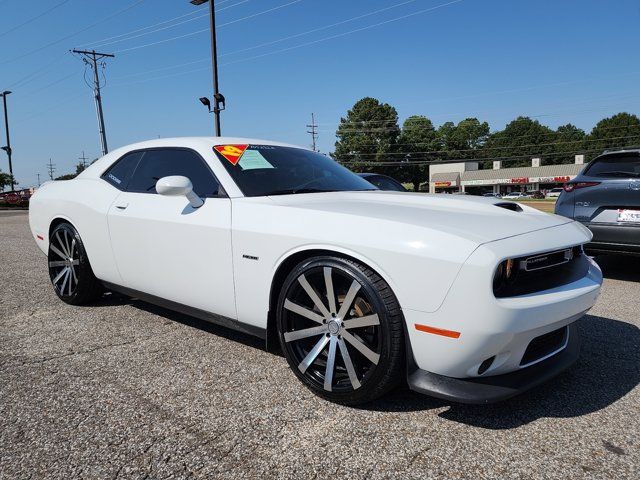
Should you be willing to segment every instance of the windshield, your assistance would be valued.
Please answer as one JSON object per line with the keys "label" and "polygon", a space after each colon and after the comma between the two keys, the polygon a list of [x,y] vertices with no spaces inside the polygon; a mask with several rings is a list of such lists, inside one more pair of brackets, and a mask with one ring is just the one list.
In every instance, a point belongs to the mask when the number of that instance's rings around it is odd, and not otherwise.
{"label": "windshield", "polygon": [[407,192],[403,185],[391,178],[383,176],[369,176],[364,178],[369,182],[377,187],[381,190],[392,191]]}
{"label": "windshield", "polygon": [[262,196],[288,194],[321,192],[377,190],[373,185],[325,155],[299,148],[254,144],[250,145],[215,145],[214,150],[219,159],[245,196]]}
{"label": "windshield", "polygon": [[604,157],[593,162],[592,163],[585,172],[586,175],[604,177],[620,177],[624,178],[635,177],[640,177],[640,157],[636,156],[625,155],[621,156],[616,156]]}

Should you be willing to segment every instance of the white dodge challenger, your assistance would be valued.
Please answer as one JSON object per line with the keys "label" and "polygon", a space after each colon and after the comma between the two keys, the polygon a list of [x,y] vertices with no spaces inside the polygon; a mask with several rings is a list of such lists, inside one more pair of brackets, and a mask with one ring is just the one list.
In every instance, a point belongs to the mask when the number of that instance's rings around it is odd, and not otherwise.
{"label": "white dodge challenger", "polygon": [[602,281],[601,270],[581,249],[592,234],[577,222],[495,198],[383,192],[328,157],[303,148],[261,140],[221,137],[160,139],[123,147],[102,157],[73,180],[47,182],[31,198],[29,217],[31,230],[39,248],[47,255],[51,282],[60,299],[75,306],[97,300],[105,291],[115,291],[264,338],[268,349],[279,345],[296,376],[317,395],[342,404],[358,404],[377,398],[404,380],[415,391],[458,402],[485,403],[507,398],[549,379],[571,365],[577,358],[580,344],[575,322],[596,303]]}

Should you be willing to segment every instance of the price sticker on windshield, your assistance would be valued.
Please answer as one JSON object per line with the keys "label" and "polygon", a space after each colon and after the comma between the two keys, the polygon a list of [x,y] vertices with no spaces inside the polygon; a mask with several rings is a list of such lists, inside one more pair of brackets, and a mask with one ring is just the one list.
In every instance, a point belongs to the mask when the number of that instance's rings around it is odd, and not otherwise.
{"label": "price sticker on windshield", "polygon": [[234,145],[222,145],[214,146],[214,149],[218,152],[228,161],[235,166],[239,161],[245,151],[249,145],[240,145],[236,144]]}

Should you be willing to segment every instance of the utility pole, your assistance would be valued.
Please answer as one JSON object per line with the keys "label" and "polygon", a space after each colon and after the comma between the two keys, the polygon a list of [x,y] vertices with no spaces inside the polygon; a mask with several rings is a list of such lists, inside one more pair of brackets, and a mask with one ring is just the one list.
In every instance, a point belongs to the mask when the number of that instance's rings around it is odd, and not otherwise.
{"label": "utility pole", "polygon": [[40,179],[40,173],[37,173],[38,185],[39,188],[41,184]]}
{"label": "utility pole", "polygon": [[[209,2],[210,17],[210,29],[211,45],[212,65],[213,87],[214,93],[213,98],[214,104],[213,108],[215,127],[215,132],[216,136],[221,136],[220,112],[225,109],[225,97],[219,93],[218,82],[217,46],[216,35],[215,4],[215,0],[190,0],[190,3],[197,6],[207,2]],[[222,104],[222,108],[219,106]]]}
{"label": "utility pole", "polygon": [[83,168],[83,170],[86,169],[87,165],[86,162],[87,158],[84,151],[82,151],[82,156],[77,158],[80,160],[81,160],[81,164]]}
{"label": "utility pole", "polygon": [[104,58],[114,58],[114,54],[99,53],[94,50],[90,51],[73,49],[73,53],[82,55],[84,63],[92,67],[94,75],[94,95],[97,117],[99,125],[99,132],[101,141],[102,153],[105,156],[108,152],[108,148],[107,144],[103,113],[100,86],[100,79],[98,73],[98,61]]}
{"label": "utility pole", "polygon": [[53,174],[55,171],[55,164],[53,164],[51,158],[50,159],[47,165],[48,170],[50,179],[53,180]]}
{"label": "utility pole", "polygon": [[11,185],[11,190],[14,191],[15,189],[15,183],[13,175],[12,164],[12,151],[10,143],[9,126],[8,120],[7,101],[7,95],[13,92],[9,91],[5,91],[0,94],[3,98],[5,124],[5,128],[7,145],[1,148],[7,153],[9,164],[9,170]]}
{"label": "utility pole", "polygon": [[317,151],[316,147],[316,143],[318,135],[316,131],[316,129],[318,126],[315,122],[314,112],[311,115],[311,124],[305,125],[312,130],[307,130],[307,133],[311,134],[312,140],[312,147],[313,151]]}

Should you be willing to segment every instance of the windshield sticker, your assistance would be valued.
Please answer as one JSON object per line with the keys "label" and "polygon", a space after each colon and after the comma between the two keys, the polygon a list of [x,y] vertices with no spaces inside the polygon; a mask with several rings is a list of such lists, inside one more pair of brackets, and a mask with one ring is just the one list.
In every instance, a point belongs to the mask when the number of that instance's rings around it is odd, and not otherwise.
{"label": "windshield sticker", "polygon": [[227,160],[233,165],[235,166],[238,162],[247,148],[248,148],[248,145],[239,145],[224,145],[214,146],[215,150],[218,152]]}
{"label": "windshield sticker", "polygon": [[255,150],[246,150],[243,155],[238,165],[240,166],[242,170],[265,169],[273,169],[274,167],[259,151]]}

